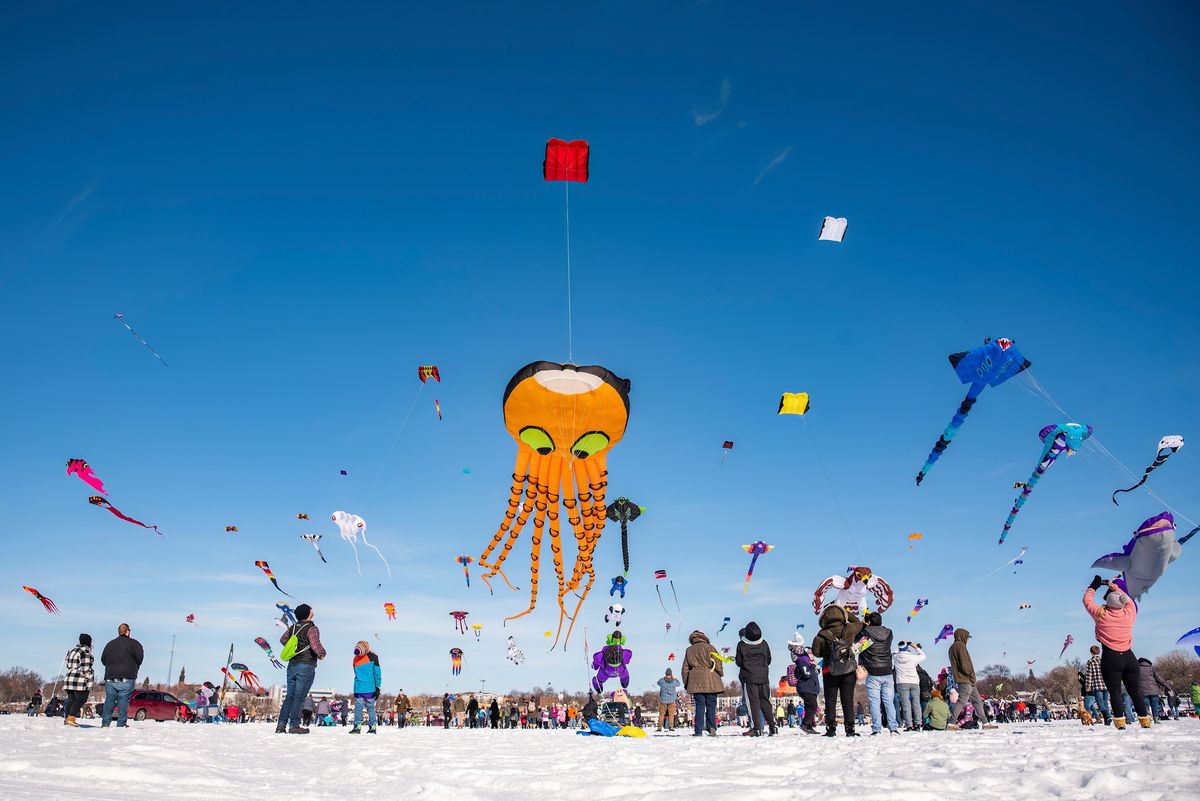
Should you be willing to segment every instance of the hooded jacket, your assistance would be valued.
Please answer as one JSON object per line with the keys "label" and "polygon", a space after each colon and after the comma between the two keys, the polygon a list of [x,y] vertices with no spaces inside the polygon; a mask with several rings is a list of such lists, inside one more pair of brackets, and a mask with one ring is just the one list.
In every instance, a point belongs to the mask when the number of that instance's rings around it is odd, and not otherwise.
{"label": "hooded jacket", "polygon": [[372,696],[381,688],[381,670],[378,657],[374,652],[369,650],[364,654],[356,647],[353,662],[354,681],[353,688],[354,695],[363,697]]}
{"label": "hooded jacket", "polygon": [[797,694],[802,695],[809,694],[816,695],[821,691],[818,677],[819,671],[812,659],[807,653],[803,646],[796,646],[789,643],[789,651],[793,660],[793,674],[796,682],[795,687]]}
{"label": "hooded jacket", "polygon": [[1083,605],[1095,622],[1095,636],[1098,641],[1112,650],[1127,651],[1131,649],[1133,637],[1132,632],[1137,613],[1136,605],[1131,601],[1126,603],[1123,608],[1115,610],[1095,602],[1096,589],[1088,588],[1083,595]]}
{"label": "hooded jacket", "polygon": [[1160,695],[1168,692],[1172,689],[1169,684],[1157,671],[1150,659],[1139,657],[1138,662],[1140,674],[1139,681],[1141,693],[1145,696]]}
{"label": "hooded jacket", "polygon": [[763,639],[760,627],[753,621],[747,624],[744,635],[738,644],[735,659],[736,665],[740,668],[739,679],[743,684],[770,684],[769,668],[771,661],[770,647]]}
{"label": "hooded jacket", "polygon": [[926,655],[915,644],[911,644],[904,650],[898,651],[894,657],[896,672],[896,684],[920,685],[920,678],[917,671],[917,666],[926,659]]}
{"label": "hooded jacket", "polygon": [[832,642],[839,639],[852,643],[859,639],[864,625],[855,614],[835,605],[830,605],[821,614],[819,622],[822,628],[813,639],[812,648],[814,656],[824,659],[828,656],[829,647]]}
{"label": "hooded jacket", "polygon": [[708,638],[703,632],[697,630],[692,632],[689,638],[690,645],[685,653],[681,670],[684,687],[689,694],[706,694],[719,693],[724,690],[723,679],[724,662],[716,648],[712,646]]}
{"label": "hooded jacket", "polygon": [[954,642],[949,649],[948,654],[951,667],[955,681],[960,685],[967,684],[974,685],[976,681],[976,676],[971,657],[967,649],[967,642],[970,637],[969,631],[963,628],[955,629]]}
{"label": "hooded jacket", "polygon": [[866,669],[869,675],[878,676],[892,675],[893,670],[892,655],[891,650],[893,638],[893,632],[885,626],[879,625],[864,626],[863,633],[870,641],[868,648],[859,655],[859,664]]}

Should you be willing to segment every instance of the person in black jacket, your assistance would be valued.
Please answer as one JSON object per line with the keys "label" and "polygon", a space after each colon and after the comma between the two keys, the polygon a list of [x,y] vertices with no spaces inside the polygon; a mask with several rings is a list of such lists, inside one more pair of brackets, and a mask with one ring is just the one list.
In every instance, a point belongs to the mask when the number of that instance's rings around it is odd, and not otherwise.
{"label": "person in black jacket", "polygon": [[587,722],[599,717],[598,705],[593,693],[589,691],[588,699],[582,710],[583,722],[583,728],[587,728]]}
{"label": "person in black jacket", "polygon": [[443,694],[442,705],[443,727],[445,729],[450,729],[450,722],[452,707],[452,703],[448,692]]}
{"label": "person in black jacket", "polygon": [[866,625],[861,633],[871,642],[859,656],[859,664],[867,671],[866,688],[871,717],[872,736],[882,731],[884,709],[886,711],[889,731],[893,734],[898,734],[898,721],[895,712],[895,700],[892,652],[893,632],[882,624],[882,616],[877,612],[871,612],[866,617]]}
{"label": "person in black jacket", "polygon": [[117,716],[117,727],[127,727],[128,706],[144,656],[142,644],[130,636],[130,627],[123,622],[118,628],[118,636],[106,644],[101,656],[101,662],[105,668],[105,698],[102,709],[101,727],[108,727],[111,722],[115,704]]}
{"label": "person in black jacket", "polygon": [[750,708],[751,722],[750,736],[758,736],[762,734],[761,724],[764,718],[769,728],[769,735],[774,736],[777,732],[775,721],[770,704],[770,682],[769,667],[772,660],[769,645],[764,641],[761,630],[756,622],[750,621],[745,628],[744,633],[737,646],[735,662],[740,669],[739,678],[745,688]]}
{"label": "person in black jacket", "polygon": [[853,697],[856,682],[855,663],[852,646],[859,637],[864,626],[854,613],[835,605],[830,605],[822,611],[819,621],[821,629],[814,638],[812,646],[813,655],[823,660],[823,676],[825,692],[826,737],[836,737],[837,702],[840,696],[845,736],[850,737],[858,736],[854,729],[855,722]]}

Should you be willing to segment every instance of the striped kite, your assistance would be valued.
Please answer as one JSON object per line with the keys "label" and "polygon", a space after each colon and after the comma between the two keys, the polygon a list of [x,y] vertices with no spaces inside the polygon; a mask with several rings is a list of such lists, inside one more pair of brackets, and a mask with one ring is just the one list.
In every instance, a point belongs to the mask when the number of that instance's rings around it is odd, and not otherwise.
{"label": "striped kite", "polygon": [[1026,501],[1034,487],[1049,468],[1064,452],[1070,457],[1081,444],[1093,434],[1093,426],[1076,423],[1062,423],[1044,427],[1038,434],[1044,445],[1039,463],[1029,480],[1019,485],[1021,492],[1016,499],[1005,523],[998,544],[1003,544],[1015,520],[1016,516]]}
{"label": "striped kite", "polygon": [[1117,505],[1116,495],[1120,493],[1131,492],[1144,484],[1152,471],[1160,466],[1173,454],[1182,448],[1185,442],[1181,435],[1167,435],[1160,440],[1156,457],[1152,463],[1145,468],[1142,478],[1131,487],[1114,491],[1112,495],[1113,504]]}

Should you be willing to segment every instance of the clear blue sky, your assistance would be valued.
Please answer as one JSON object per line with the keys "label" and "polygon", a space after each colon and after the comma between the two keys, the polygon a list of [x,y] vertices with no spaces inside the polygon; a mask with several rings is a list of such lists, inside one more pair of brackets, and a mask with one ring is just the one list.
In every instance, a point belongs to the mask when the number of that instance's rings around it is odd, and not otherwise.
{"label": "clear blue sky", "polygon": [[[352,643],[375,640],[389,691],[585,685],[579,632],[566,654],[546,655],[553,602],[505,630],[500,619],[525,607],[525,595],[464,584],[455,554],[479,554],[503,516],[515,446],[502,427],[500,396],[512,372],[531,360],[567,358],[562,186],[541,181],[542,145],[549,136],[591,140],[592,182],[571,190],[575,358],[632,379],[630,428],[610,456],[610,491],[649,507],[631,529],[633,568],[626,620],[636,687],[650,686],[690,631],[759,620],[778,654],[798,622],[813,636],[812,591],[824,577],[865,562],[896,587],[895,629],[928,645],[944,622],[972,629],[975,661],[1051,667],[1067,632],[1082,655],[1092,629],[1078,602],[1094,558],[1123,544],[1140,521],[1164,508],[1144,491],[1108,501],[1126,477],[1092,447],[1054,467],[1025,507],[1005,548],[995,544],[1015,491],[1038,460],[1037,430],[1064,417],[1017,380],[985,392],[956,442],[919,490],[912,479],[964,392],[945,359],[992,336],[1015,337],[1053,397],[1139,475],[1164,433],[1193,438],[1149,483],[1173,508],[1200,522],[1196,217],[1200,209],[1199,16],[1193,4],[838,9],[825,5],[766,9],[716,3],[480,4],[444,12],[381,3],[331,11],[309,4],[127,7],[51,2],[5,11],[0,27],[0,272],[5,294],[5,448],[0,463],[4,661],[51,672],[82,629],[102,643],[125,620],[147,647],[147,673],[164,681],[171,635],[190,680],[217,679],[229,644],[266,680],[278,679],[252,641],[276,636],[273,590],[252,562],[267,558],[285,590],[315,606],[331,654],[316,683],[349,690]],[[1154,656],[1197,623],[1190,551],[1143,602],[1135,650]],[[87,504],[88,486],[63,474],[68,457],[88,458],[122,511],[162,527],[162,539]],[[593,646],[602,639],[609,578],[620,569],[619,537],[610,527],[598,551],[599,584],[584,613]],[[327,516],[338,508],[363,515],[396,576],[362,548],[363,576]],[[684,627],[666,638],[651,571],[668,568],[684,611]],[[444,383],[424,390],[373,495],[369,492],[416,392],[418,363],[438,363]],[[805,421],[774,415],[781,391],[810,391],[814,409]],[[824,214],[850,218],[843,245],[815,241]],[[745,542],[773,542],[744,596]],[[119,311],[171,364],[165,369],[111,317]],[[451,609],[485,625],[482,642],[454,633]],[[504,661],[504,634],[514,632],[530,660],[518,669]],[[970,584],[1029,544],[1026,566]],[[527,586],[528,536],[513,555],[515,583]],[[64,615],[45,615],[22,583],[53,597]],[[466,650],[464,674],[451,681],[448,650]],[[902,618],[918,594],[932,602],[909,627]],[[298,536],[320,531],[328,566]],[[382,602],[397,602],[399,621],[385,621]],[[737,446],[721,466],[721,441]]]}

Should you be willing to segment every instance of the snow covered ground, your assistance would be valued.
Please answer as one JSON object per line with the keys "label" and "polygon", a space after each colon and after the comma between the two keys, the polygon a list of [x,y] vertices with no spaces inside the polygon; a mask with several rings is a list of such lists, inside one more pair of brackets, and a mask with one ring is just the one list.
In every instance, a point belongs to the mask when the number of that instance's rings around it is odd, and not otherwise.
{"label": "snow covered ground", "polygon": [[685,797],[749,801],[793,799],[831,791],[863,801],[969,797],[972,801],[1048,799],[1183,801],[1200,798],[1200,722],[1190,719],[1127,732],[1068,723],[1008,725],[997,730],[828,739],[788,732],[774,739],[744,739],[731,730],[716,739],[667,736],[640,739],[582,737],[559,731],[444,731],[436,728],[384,729],[377,736],[349,736],[346,729],[313,729],[309,736],[275,735],[270,724],[219,725],[131,722],[129,730],[67,729],[56,719],[0,716],[0,799],[297,799],[397,798],[466,801],[474,799],[565,798],[640,800]]}

